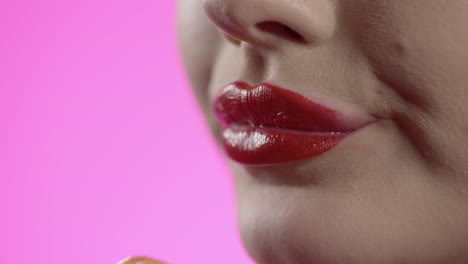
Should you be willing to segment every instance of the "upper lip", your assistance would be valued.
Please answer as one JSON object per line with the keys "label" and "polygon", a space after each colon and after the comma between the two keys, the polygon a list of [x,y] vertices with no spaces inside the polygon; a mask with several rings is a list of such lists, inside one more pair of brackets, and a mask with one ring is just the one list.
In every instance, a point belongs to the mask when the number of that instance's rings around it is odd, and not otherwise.
{"label": "upper lip", "polygon": [[360,115],[344,114],[333,109],[313,101],[295,92],[267,83],[261,83],[253,87],[244,81],[237,81],[224,87],[216,97],[213,104],[213,109],[218,119],[223,127],[234,126],[246,126],[262,128],[277,129],[307,132],[350,132],[358,129],[368,123],[372,122],[372,118]]}

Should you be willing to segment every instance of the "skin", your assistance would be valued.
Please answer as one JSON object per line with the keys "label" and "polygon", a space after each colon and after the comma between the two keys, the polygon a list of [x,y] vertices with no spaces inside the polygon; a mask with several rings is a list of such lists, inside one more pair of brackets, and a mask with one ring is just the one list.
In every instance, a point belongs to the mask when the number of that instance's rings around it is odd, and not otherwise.
{"label": "skin", "polygon": [[[433,0],[209,0],[201,1],[179,0],[179,41],[183,60],[195,94],[215,137],[219,140],[219,127],[211,111],[211,102],[215,94],[227,84],[240,79],[255,84],[265,80],[311,98],[328,100],[374,117],[376,121],[341,143],[334,149],[318,157],[289,164],[249,167],[229,161],[234,175],[237,197],[239,229],[244,246],[255,261],[262,264],[291,263],[468,263],[468,103],[468,0],[447,1]],[[269,21],[275,22],[268,30],[257,25]],[[281,24],[295,31],[294,36],[284,31]]]}

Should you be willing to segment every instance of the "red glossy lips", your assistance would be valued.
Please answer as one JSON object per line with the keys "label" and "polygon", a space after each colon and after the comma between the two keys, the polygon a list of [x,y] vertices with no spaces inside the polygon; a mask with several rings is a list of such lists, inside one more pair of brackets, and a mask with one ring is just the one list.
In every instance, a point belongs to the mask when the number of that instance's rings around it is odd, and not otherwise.
{"label": "red glossy lips", "polygon": [[299,94],[265,83],[252,87],[244,82],[236,82],[224,88],[215,100],[213,105],[215,113],[223,127],[222,139],[226,152],[232,159],[245,164],[268,164],[281,163],[299,160],[319,155],[333,148],[351,132],[363,125],[343,116],[331,109],[320,105],[311,101]]}

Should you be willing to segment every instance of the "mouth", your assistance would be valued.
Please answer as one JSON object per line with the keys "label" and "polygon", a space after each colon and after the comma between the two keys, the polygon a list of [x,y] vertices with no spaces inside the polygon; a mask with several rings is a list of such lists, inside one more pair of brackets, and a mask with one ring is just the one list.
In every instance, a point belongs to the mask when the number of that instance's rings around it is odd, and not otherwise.
{"label": "mouth", "polygon": [[242,164],[251,165],[264,165],[285,163],[307,159],[321,155],[333,149],[343,140],[374,120],[368,117],[344,114],[315,102],[299,94],[268,83],[262,83],[255,86],[251,86],[245,82],[237,81],[223,88],[213,102],[213,109],[222,129],[221,140],[227,155],[232,159]]}

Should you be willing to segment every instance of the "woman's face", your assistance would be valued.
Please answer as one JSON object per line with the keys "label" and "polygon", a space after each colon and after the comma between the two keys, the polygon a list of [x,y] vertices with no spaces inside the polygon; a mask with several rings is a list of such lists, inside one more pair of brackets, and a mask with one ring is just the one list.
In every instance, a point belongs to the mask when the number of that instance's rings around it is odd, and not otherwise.
{"label": "woman's face", "polygon": [[[184,62],[195,93],[215,136],[228,155],[236,183],[239,228],[243,242],[250,255],[259,263],[468,263],[468,0],[447,1],[428,0],[179,0],[179,37]],[[285,117],[294,119],[296,114],[303,115],[299,121],[276,123],[269,121],[259,122],[263,115],[279,114],[282,110],[291,112]],[[252,91],[260,83],[283,87],[278,89],[267,86],[265,93]],[[236,81],[244,81],[246,87],[225,86]],[[317,151],[310,143],[329,147]],[[292,96],[292,107],[283,101]],[[213,101],[219,118],[213,113]],[[252,104],[248,96],[256,96]],[[309,124],[313,129],[303,131]]]}

